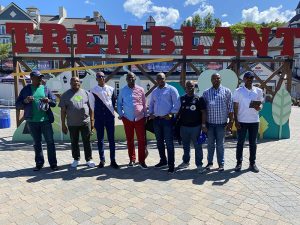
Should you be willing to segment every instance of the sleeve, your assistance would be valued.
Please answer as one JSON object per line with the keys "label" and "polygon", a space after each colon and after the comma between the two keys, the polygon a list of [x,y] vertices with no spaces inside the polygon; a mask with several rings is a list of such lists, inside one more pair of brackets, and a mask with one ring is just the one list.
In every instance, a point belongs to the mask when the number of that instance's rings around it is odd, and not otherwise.
{"label": "sleeve", "polygon": [[95,98],[92,92],[89,92],[88,96],[89,100],[90,107],[93,111],[95,107]]}
{"label": "sleeve", "polygon": [[61,108],[66,106],[65,103],[65,96],[63,93],[60,98],[60,100],[58,106],[59,107]]}
{"label": "sleeve", "polygon": [[154,96],[153,98],[154,90],[151,94],[149,104],[149,112],[150,116],[152,114],[154,114]]}
{"label": "sleeve", "polygon": [[120,117],[122,117],[124,115],[123,110],[123,103],[122,94],[122,90],[121,90],[118,97],[117,102],[117,111]]}
{"label": "sleeve", "polygon": [[27,87],[24,87],[20,92],[19,96],[17,98],[15,105],[16,105],[16,109],[20,110],[23,109],[24,109],[24,104],[25,106],[24,99],[26,98],[24,89]]}
{"label": "sleeve", "polygon": [[239,103],[239,96],[238,89],[236,90],[235,91],[233,95],[233,102],[235,103]]}
{"label": "sleeve", "polygon": [[178,113],[178,112],[180,108],[180,101],[179,94],[176,88],[173,87],[171,90],[171,95],[172,99],[173,107],[171,111],[171,113]]}
{"label": "sleeve", "polygon": [[206,103],[203,97],[201,97],[200,96],[199,101],[200,110],[206,110]]}
{"label": "sleeve", "polygon": [[50,100],[49,103],[50,108],[51,107],[55,107],[56,105],[56,97],[52,92],[51,90],[47,88],[47,91],[48,95],[47,93],[48,99]]}

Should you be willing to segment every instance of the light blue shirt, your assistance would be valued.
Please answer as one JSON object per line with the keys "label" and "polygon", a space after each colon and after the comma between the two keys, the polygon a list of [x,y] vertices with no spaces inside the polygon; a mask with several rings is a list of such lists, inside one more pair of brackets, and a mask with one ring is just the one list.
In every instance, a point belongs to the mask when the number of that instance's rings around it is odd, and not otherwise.
{"label": "light blue shirt", "polygon": [[179,111],[180,105],[179,95],[177,89],[171,85],[165,84],[166,85],[162,88],[156,87],[153,91],[150,99],[149,108],[149,112],[150,114],[154,114],[156,116],[164,116],[171,113],[176,113]]}

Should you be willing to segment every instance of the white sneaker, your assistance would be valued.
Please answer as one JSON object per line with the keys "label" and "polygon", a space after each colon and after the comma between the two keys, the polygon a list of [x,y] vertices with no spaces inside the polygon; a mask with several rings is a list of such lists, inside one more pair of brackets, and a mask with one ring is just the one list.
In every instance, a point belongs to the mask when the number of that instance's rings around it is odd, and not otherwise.
{"label": "white sneaker", "polygon": [[91,168],[95,167],[95,163],[91,160],[90,159],[87,163],[87,166]]}
{"label": "white sneaker", "polygon": [[178,167],[178,169],[183,169],[188,168],[190,164],[188,163],[186,163],[182,162]]}
{"label": "white sneaker", "polygon": [[201,166],[198,166],[197,168],[197,172],[200,173],[204,173],[206,170],[207,169]]}
{"label": "white sneaker", "polygon": [[71,165],[71,167],[76,168],[80,162],[79,160],[74,160]]}

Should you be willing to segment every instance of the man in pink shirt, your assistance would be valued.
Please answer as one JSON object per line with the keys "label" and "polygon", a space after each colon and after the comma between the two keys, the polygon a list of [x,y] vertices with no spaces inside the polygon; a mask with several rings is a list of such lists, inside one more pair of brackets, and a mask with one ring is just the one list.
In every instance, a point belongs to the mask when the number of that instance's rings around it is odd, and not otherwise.
{"label": "man in pink shirt", "polygon": [[126,76],[127,86],[122,88],[118,97],[117,110],[119,115],[119,119],[122,119],[124,126],[127,141],[128,153],[130,161],[128,165],[130,167],[134,166],[136,160],[134,142],[134,130],[135,130],[138,142],[138,154],[139,166],[143,169],[147,169],[147,165],[145,163],[145,149],[146,145],[145,138],[145,118],[147,114],[146,102],[144,90],[143,88],[135,84],[136,77],[134,73],[130,72]]}

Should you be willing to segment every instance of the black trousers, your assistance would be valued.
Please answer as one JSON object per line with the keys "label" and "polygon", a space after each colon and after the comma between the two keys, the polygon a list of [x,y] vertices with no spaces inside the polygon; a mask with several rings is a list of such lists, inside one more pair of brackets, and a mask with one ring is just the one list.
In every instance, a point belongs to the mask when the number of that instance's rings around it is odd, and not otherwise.
{"label": "black trousers", "polygon": [[238,130],[237,131],[238,140],[237,144],[236,155],[236,159],[238,163],[241,163],[243,159],[243,148],[246,137],[247,132],[248,130],[249,141],[250,159],[249,157],[250,165],[256,164],[255,163],[256,157],[257,141],[257,137],[259,125],[259,123],[240,123],[241,128]]}
{"label": "black trousers", "polygon": [[77,126],[68,126],[68,130],[69,128],[71,142],[72,156],[74,159],[75,160],[80,160],[80,156],[79,139],[79,133],[81,133],[81,136],[83,144],[85,157],[85,160],[88,161],[92,159],[92,151],[90,141],[90,129],[89,124],[85,124],[87,125]]}

